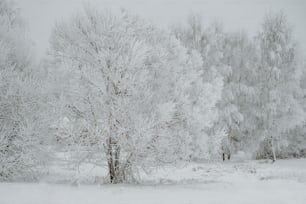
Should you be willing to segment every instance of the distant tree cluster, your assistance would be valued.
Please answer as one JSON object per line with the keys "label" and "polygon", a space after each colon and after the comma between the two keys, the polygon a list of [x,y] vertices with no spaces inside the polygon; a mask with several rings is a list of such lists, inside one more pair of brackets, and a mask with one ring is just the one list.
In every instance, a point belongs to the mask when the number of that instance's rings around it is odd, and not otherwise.
{"label": "distant tree cluster", "polygon": [[70,160],[78,165],[85,161],[98,165],[107,165],[109,183],[135,182],[137,172],[141,169],[145,171],[168,164],[175,164],[179,162],[230,159],[237,151],[242,151],[256,159],[270,159],[306,156],[305,99],[305,66],[293,37],[291,28],[284,13],[270,14],[265,16],[260,30],[253,39],[242,33],[233,33],[225,32],[220,24],[214,24],[207,27],[203,25],[199,16],[191,16],[184,25],[171,27],[168,31],[161,29],[137,16],[132,15],[125,11],[117,13],[86,7],[68,20],[56,24],[51,34],[48,56],[37,66],[33,61],[30,41],[18,11],[10,1],[0,0],[0,174],[0,181],[11,181],[37,178],[41,168],[52,158],[52,152],[64,150],[77,153],[76,158]]}
{"label": "distant tree cluster", "polygon": [[[271,158],[275,161],[276,157],[305,156],[305,131],[302,130],[305,124],[305,87],[302,87],[302,78],[305,74],[305,70],[297,45],[292,36],[292,30],[284,14],[280,12],[275,14],[266,14],[260,30],[256,35],[254,39],[250,39],[245,33],[225,33],[221,26],[216,23],[204,29],[200,16],[191,16],[185,26],[175,27],[173,30],[178,39],[182,41],[185,46],[191,50],[197,50],[201,55],[206,67],[214,67],[223,79],[224,85],[222,93],[222,98],[217,104],[219,112],[219,118],[212,129],[224,129],[227,135],[222,142],[221,150],[230,157],[232,152],[243,150],[258,159]],[[304,149],[300,147],[303,142]]]}

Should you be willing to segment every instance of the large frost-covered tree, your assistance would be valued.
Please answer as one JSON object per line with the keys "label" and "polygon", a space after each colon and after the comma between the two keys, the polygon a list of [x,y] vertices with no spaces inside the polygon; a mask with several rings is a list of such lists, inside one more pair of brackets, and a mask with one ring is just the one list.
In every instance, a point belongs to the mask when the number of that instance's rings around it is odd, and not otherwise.
{"label": "large frost-covered tree", "polygon": [[255,76],[258,101],[257,106],[255,107],[258,120],[257,125],[257,137],[263,140],[257,156],[260,158],[265,157],[268,155],[275,161],[277,151],[279,151],[281,146],[286,145],[286,134],[297,126],[303,123],[305,114],[299,100],[302,92],[300,85],[300,81],[302,73],[297,52],[296,44],[293,39],[291,29],[283,12],[275,14],[267,14],[262,25],[262,29],[257,36],[256,40],[258,47],[259,58]]}
{"label": "large frost-covered tree", "polygon": [[[59,100],[63,101],[62,116],[66,120],[72,123],[74,137],[85,139],[84,146],[104,156],[107,163],[110,182],[114,183],[130,181],[135,170],[140,167],[146,168],[189,158],[195,152],[193,147],[196,143],[201,149],[196,150],[204,154],[207,143],[206,130],[213,124],[217,114],[214,107],[220,98],[222,86],[222,80],[216,78],[209,83],[205,82],[200,76],[205,74],[202,69],[202,60],[197,52],[188,52],[175,37],[142,20],[123,11],[116,15],[107,11],[101,12],[91,8],[86,8],[69,21],[57,24],[52,32],[50,54],[52,60],[50,72],[58,76],[63,80],[56,84],[61,87],[57,96]],[[80,137],[82,130],[86,132],[85,136]]]}

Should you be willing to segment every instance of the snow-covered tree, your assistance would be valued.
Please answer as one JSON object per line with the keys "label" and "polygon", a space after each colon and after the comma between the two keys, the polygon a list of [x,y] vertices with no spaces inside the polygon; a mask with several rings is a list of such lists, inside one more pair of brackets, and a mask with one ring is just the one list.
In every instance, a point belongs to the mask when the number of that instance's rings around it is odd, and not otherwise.
{"label": "snow-covered tree", "polygon": [[37,110],[38,102],[35,100],[36,96],[34,90],[37,84],[31,73],[33,73],[32,67],[31,48],[29,39],[27,37],[23,21],[14,5],[11,1],[1,0],[0,3],[0,181],[9,181],[25,179],[32,179],[35,174],[32,174],[33,168],[37,165],[36,144],[37,144],[36,129],[37,116],[34,111]]}
{"label": "snow-covered tree", "polygon": [[[285,134],[286,140],[286,145],[281,146],[279,152],[278,156],[282,157],[283,158],[288,158],[292,157],[296,158],[305,157],[306,155],[306,122],[304,119],[304,122],[299,126],[298,126],[290,131],[286,136]],[[303,72],[301,79],[301,84],[302,93],[298,98],[303,108],[305,114],[306,112],[306,63],[302,61],[301,65]]]}
{"label": "snow-covered tree", "polygon": [[79,13],[69,21],[57,24],[52,32],[50,54],[53,58],[50,72],[62,78],[60,92],[56,96],[63,101],[62,117],[67,119],[75,127],[76,121],[80,122],[73,137],[79,137],[81,130],[86,130],[86,138],[92,140],[91,144],[85,143],[88,149],[104,156],[107,163],[110,181],[112,183],[131,181],[136,169],[142,167],[146,169],[165,163],[172,163],[178,160],[186,159],[191,154],[190,149],[193,140],[198,139],[205,146],[205,130],[212,125],[216,117],[215,104],[219,100],[222,86],[222,81],[217,78],[211,83],[207,83],[199,77],[203,74],[201,57],[195,52],[188,52],[175,37],[143,20],[124,11],[116,15],[107,11],[101,12],[91,8],[85,8],[83,12]]}
{"label": "snow-covered tree", "polygon": [[285,16],[283,13],[267,14],[262,25],[262,29],[256,37],[256,42],[258,45],[259,58],[255,76],[258,101],[256,109],[258,119],[257,126],[257,137],[262,138],[261,148],[258,153],[258,158],[262,158],[268,155],[275,161],[276,159],[276,152],[279,151],[281,146],[285,146],[287,142],[286,134],[297,126],[303,123],[305,114],[299,100],[301,93],[300,81],[302,73],[297,52],[296,45],[292,37],[292,32]]}
{"label": "snow-covered tree", "polygon": [[174,28],[174,32],[179,39],[190,49],[194,49],[200,52],[203,62],[203,69],[207,75],[204,75],[204,80],[208,81],[217,77],[222,77],[224,85],[222,92],[222,100],[219,101],[217,105],[219,116],[211,130],[211,140],[212,144],[210,146],[212,155],[219,156],[221,151],[225,153],[230,157],[232,151],[233,139],[238,128],[238,124],[244,119],[238,109],[237,104],[235,104],[235,93],[237,92],[236,85],[234,80],[236,73],[232,71],[232,68],[227,58],[225,58],[227,50],[225,50],[226,42],[226,34],[224,33],[221,24],[216,23],[206,28],[204,27],[200,16],[196,15],[191,15],[187,22],[187,26]]}
{"label": "snow-covered tree", "polygon": [[256,84],[254,78],[256,70],[254,68],[257,57],[256,51],[255,47],[253,43],[243,31],[239,33],[227,33],[224,40],[224,44],[223,49],[224,55],[223,59],[224,63],[231,67],[232,70],[229,78],[228,79],[231,86],[232,94],[232,103],[239,109],[239,113],[233,115],[233,118],[238,117],[233,123],[231,131],[230,140],[233,146],[236,151],[242,150],[243,151],[252,152],[251,148],[253,143],[253,134],[256,129],[254,124],[256,124],[253,112],[253,107],[257,98],[255,92],[254,84]]}

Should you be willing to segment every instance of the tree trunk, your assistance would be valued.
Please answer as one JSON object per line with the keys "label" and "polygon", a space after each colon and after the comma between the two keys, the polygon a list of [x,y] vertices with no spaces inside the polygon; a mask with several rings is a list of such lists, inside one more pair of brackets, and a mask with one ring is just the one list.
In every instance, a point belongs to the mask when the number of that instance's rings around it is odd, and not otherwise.
{"label": "tree trunk", "polygon": [[108,140],[107,152],[107,156],[108,168],[110,179],[110,183],[114,183],[115,175],[114,165],[113,156],[112,146],[111,141],[111,136]]}
{"label": "tree trunk", "polygon": [[122,182],[122,178],[120,170],[120,160],[119,162],[120,156],[120,148],[116,143],[115,147],[114,158],[115,156],[114,161],[114,166],[115,178],[115,182],[113,183],[117,183]]}
{"label": "tree trunk", "polygon": [[110,137],[108,140],[107,154],[108,170],[110,178],[110,183],[114,184],[122,182],[124,180],[121,178],[120,159],[120,148],[115,141],[114,143]]}
{"label": "tree trunk", "polygon": [[276,160],[276,155],[274,145],[273,139],[271,136],[271,149],[273,158],[272,159],[273,164]]}

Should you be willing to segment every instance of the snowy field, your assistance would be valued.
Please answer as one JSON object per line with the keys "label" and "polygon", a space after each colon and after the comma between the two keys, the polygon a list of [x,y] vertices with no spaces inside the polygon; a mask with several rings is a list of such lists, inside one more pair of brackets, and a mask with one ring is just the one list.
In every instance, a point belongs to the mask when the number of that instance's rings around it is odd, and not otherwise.
{"label": "snowy field", "polygon": [[[134,185],[87,185],[83,184],[79,186],[71,185],[39,183],[0,183],[0,204],[79,204],[83,203],[94,204],[112,203],[113,204],[123,204],[127,203],[136,204],[143,204],[147,203],[158,204],[173,204],[213,203],[242,204],[250,203],[285,204],[306,204],[306,159],[296,159],[294,160],[279,160],[274,164],[264,161],[260,161],[213,163],[191,164],[187,166],[179,168],[168,168],[153,172],[149,175],[143,178],[142,184]],[[99,171],[91,171],[93,175]]]}

